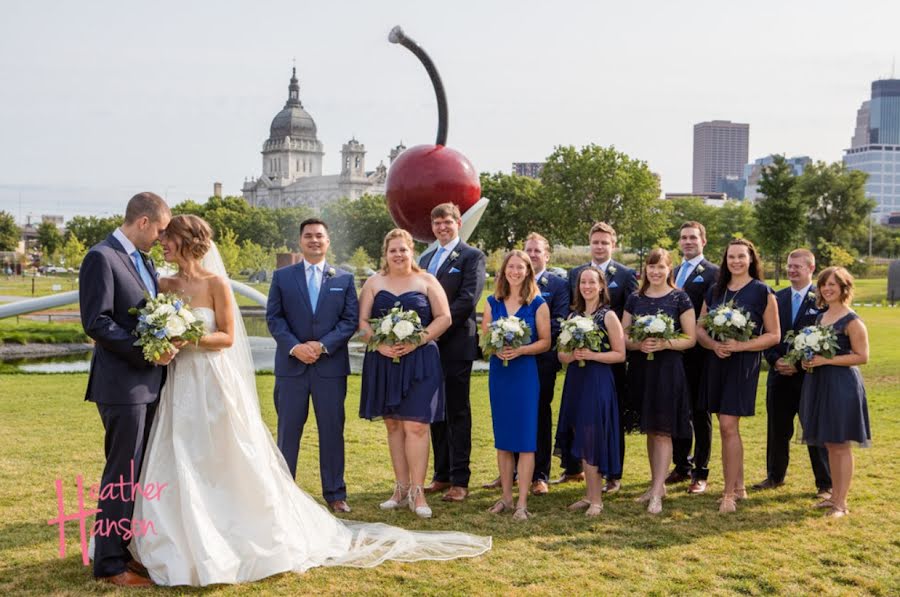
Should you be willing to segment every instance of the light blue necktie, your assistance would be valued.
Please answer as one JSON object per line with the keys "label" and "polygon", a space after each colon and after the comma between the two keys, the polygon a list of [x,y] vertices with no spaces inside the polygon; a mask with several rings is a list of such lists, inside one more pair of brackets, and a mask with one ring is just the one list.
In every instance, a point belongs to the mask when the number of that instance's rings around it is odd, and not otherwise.
{"label": "light blue necktie", "polygon": [[801,294],[793,291],[792,296],[792,323],[796,321],[799,310],[803,299]]}
{"label": "light blue necktie", "polygon": [[676,286],[681,289],[683,289],[690,270],[690,266],[689,262],[685,261],[681,265],[677,278],[676,282]]}
{"label": "light blue necktie", "polygon": [[156,292],[152,277],[138,250],[135,250],[131,255],[132,258],[140,277],[149,293],[152,297],[156,297]]}
{"label": "light blue necktie", "polygon": [[314,265],[309,267],[308,286],[308,291],[313,313],[315,313],[320,289],[317,267]]}
{"label": "light blue necktie", "polygon": [[442,247],[439,247],[435,254],[430,263],[427,271],[431,274],[436,276],[437,271],[443,254],[446,250]]}

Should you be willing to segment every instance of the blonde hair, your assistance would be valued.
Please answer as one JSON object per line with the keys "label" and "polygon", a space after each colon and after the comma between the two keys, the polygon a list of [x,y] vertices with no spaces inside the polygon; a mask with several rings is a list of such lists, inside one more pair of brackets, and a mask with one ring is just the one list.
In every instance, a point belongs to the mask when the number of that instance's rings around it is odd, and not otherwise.
{"label": "blonde hair", "polygon": [[516,257],[522,260],[526,265],[526,277],[521,286],[519,298],[522,304],[528,304],[538,295],[538,289],[534,279],[534,271],[529,257],[524,251],[516,249],[506,254],[496,279],[494,297],[500,300],[504,300],[510,296],[511,288],[506,276],[505,271],[508,263],[512,257]]}
{"label": "blonde hair", "polygon": [[832,275],[841,289],[840,300],[842,304],[847,305],[851,303],[853,298],[854,280],[853,276],[843,267],[836,266],[832,266],[824,269],[818,276],[816,285],[817,293],[816,303],[819,308],[824,307],[826,303],[822,297],[821,289],[827,282]]}
{"label": "blonde hair", "polygon": [[525,237],[525,242],[532,241],[542,242],[548,254],[553,252],[552,251],[550,244],[547,238],[536,232],[531,232]]}
{"label": "blonde hair", "polygon": [[410,233],[404,229],[398,228],[394,228],[386,234],[383,241],[382,254],[382,260],[381,273],[385,275],[388,274],[389,268],[387,258],[387,254],[389,243],[393,240],[398,238],[403,239],[410,250],[411,256],[411,267],[414,272],[421,272],[421,269],[412,257],[414,252],[414,242]]}
{"label": "blonde hair", "polygon": [[605,233],[610,235],[614,245],[617,241],[617,235],[615,229],[610,225],[604,222],[597,222],[591,227],[589,235],[589,240],[595,233]]}
{"label": "blonde hair", "polygon": [[170,221],[166,229],[166,236],[175,239],[181,255],[199,260],[207,253],[211,246],[213,235],[210,225],[200,217],[192,214],[175,215]]}
{"label": "blonde hair", "polygon": [[794,258],[799,259],[805,259],[807,263],[810,267],[815,268],[815,257],[813,253],[807,249],[801,248],[791,251],[788,256],[788,259]]}

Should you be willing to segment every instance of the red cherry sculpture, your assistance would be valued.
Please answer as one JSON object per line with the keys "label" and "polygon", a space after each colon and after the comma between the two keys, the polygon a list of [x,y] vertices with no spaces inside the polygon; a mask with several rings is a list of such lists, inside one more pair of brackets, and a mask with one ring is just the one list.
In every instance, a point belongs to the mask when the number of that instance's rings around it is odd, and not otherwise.
{"label": "red cherry sculpture", "polygon": [[434,86],[438,105],[438,133],[435,145],[417,145],[402,152],[391,165],[386,179],[386,194],[389,210],[393,219],[398,226],[409,231],[416,240],[427,242],[435,240],[431,227],[430,211],[439,203],[452,202],[464,213],[480,200],[481,192],[479,176],[469,160],[461,153],[446,146],[448,119],[446,97],[441,80],[433,63],[426,53],[397,26],[390,31],[389,40],[393,43],[399,43],[414,53],[424,65]]}

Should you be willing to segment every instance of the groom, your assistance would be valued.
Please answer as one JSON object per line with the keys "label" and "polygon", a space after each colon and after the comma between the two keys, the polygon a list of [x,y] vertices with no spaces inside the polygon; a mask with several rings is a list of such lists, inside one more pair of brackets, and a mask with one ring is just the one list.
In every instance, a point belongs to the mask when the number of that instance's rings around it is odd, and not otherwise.
{"label": "groom", "polygon": [[269,330],[276,342],[274,401],[278,418],[277,444],[295,478],[300,441],[309,411],[309,402],[311,397],[319,433],[319,454],[323,496],[333,513],[349,512],[344,479],[344,403],[350,366],[347,344],[358,328],[358,302],[352,274],[328,265],[325,260],[330,243],[327,225],[321,219],[311,218],[301,222],[300,233],[301,262],[278,270],[274,274],[269,294],[266,315]]}
{"label": "groom", "polygon": [[[174,352],[165,354],[155,363],[147,362],[132,333],[137,324],[137,317],[128,312],[131,307],[144,307],[146,295],[155,296],[158,290],[154,266],[146,254],[164,231],[170,219],[170,210],[162,198],[145,191],[132,197],[127,206],[123,225],[87,253],[79,271],[79,298],[82,323],[85,331],[95,342],[85,399],[96,403],[105,431],[104,441],[106,461],[100,486],[104,487],[139,475],[153,418],[166,371],[164,366],[174,357]],[[152,582],[136,573],[146,572],[141,565],[133,560],[123,536],[117,533],[99,534],[94,535],[95,543],[93,573],[96,578],[120,586],[150,586]],[[100,496],[96,521],[132,519],[134,501]]]}

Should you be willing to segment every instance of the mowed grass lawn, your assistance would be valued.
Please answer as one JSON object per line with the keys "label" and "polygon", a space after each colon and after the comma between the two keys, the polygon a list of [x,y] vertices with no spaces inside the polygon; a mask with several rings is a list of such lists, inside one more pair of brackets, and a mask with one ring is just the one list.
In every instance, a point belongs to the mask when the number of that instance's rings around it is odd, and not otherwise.
{"label": "mowed grass lawn", "polygon": [[[752,494],[733,516],[718,515],[715,501],[721,488],[720,443],[715,435],[710,492],[703,496],[688,496],[681,487],[672,490],[662,515],[654,518],[632,499],[644,490],[649,476],[642,436],[628,436],[623,492],[607,499],[604,515],[592,521],[564,509],[581,495],[583,485],[554,486],[550,495],[529,502],[535,517],[523,525],[485,512],[498,494],[478,488],[496,475],[486,375],[473,378],[473,496],[463,504],[450,505],[432,498],[435,518],[422,522],[407,511],[382,513],[376,505],[390,494],[392,478],[382,425],[357,419],[359,377],[351,378],[347,404],[347,480],[354,519],[385,522],[413,529],[452,529],[494,536],[494,549],[480,558],[448,562],[390,563],[368,570],[345,568],[315,569],[303,575],[284,574],[249,585],[198,589],[154,589],[143,594],[425,594],[741,594],[900,595],[900,514],[898,508],[900,417],[900,326],[896,309],[864,308],[859,311],[868,324],[872,341],[872,361],[864,367],[874,439],[873,448],[855,451],[857,468],[851,493],[851,516],[838,520],[824,519],[820,511],[812,509],[814,485],[804,446],[793,445],[787,484],[778,490]],[[118,591],[92,580],[90,571],[81,564],[76,523],[66,524],[67,556],[58,558],[58,529],[46,523],[56,512],[54,479],[64,479],[66,511],[76,509],[75,477],[82,474],[89,484],[99,479],[103,460],[102,430],[95,406],[82,402],[87,376],[67,375],[0,375],[0,591],[4,594],[114,594]],[[765,477],[765,417],[762,383],[755,417],[744,420],[747,485]],[[302,449],[300,486],[317,497],[320,492],[315,425],[311,418]],[[275,417],[271,396],[274,377],[259,376],[258,385],[265,422],[274,430]]]}

